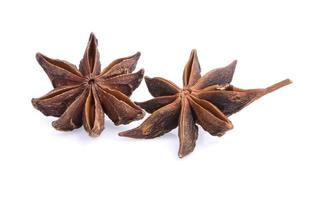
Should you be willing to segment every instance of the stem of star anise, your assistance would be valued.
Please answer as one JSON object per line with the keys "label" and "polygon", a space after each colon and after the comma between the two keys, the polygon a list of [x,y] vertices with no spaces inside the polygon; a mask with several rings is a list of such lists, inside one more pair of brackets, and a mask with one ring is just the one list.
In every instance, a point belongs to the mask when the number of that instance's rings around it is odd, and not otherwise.
{"label": "stem of star anise", "polygon": [[267,94],[272,92],[280,88],[292,83],[292,81],[290,79],[286,79],[273,85],[266,88],[266,92],[265,93]]}

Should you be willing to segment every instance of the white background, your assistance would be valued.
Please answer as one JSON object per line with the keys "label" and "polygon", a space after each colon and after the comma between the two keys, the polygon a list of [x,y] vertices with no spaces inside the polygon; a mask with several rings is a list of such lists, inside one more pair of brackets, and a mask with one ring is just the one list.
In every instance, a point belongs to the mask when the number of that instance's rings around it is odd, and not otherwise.
{"label": "white background", "polygon": [[[194,1],[77,1],[21,1],[0,1],[0,56],[1,80],[0,187],[0,199],[196,199],[323,199],[323,173],[322,98],[323,8],[318,1]],[[41,52],[51,57],[63,59],[78,64],[83,54],[89,35],[93,31],[98,38],[103,67],[115,59],[141,51],[142,55],[136,69],[145,68],[146,76],[162,76],[181,85],[182,71],[192,48],[197,48],[203,74],[216,67],[222,67],[238,58],[237,69],[232,83],[237,87],[246,88],[265,87],[286,78],[292,79],[294,83],[259,100],[230,118],[235,127],[221,138],[213,137],[199,128],[199,138],[194,152],[183,159],[177,158],[178,142],[176,129],[162,137],[151,140],[137,140],[117,137],[117,133],[139,125],[141,121],[125,126],[114,127],[111,121],[106,117],[106,128],[100,137],[94,139],[87,136],[83,128],[67,133],[56,131],[51,125],[52,117],[46,117],[32,107],[30,100],[48,92],[52,87],[46,75],[35,60],[35,52]],[[151,98],[143,82],[131,98],[137,101],[143,101]]]}

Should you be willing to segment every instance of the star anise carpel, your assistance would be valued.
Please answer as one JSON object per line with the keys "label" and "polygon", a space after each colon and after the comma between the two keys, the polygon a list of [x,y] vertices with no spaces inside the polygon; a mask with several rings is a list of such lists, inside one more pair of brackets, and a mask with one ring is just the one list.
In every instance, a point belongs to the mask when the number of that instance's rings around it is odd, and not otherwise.
{"label": "star anise carpel", "polygon": [[33,106],[47,116],[59,117],[60,118],[52,123],[54,128],[65,131],[72,130],[83,126],[90,136],[98,136],[104,128],[104,112],[117,125],[130,123],[131,121],[143,118],[144,114],[140,107],[133,103],[129,98],[132,93],[140,84],[145,70],[142,69],[135,73],[132,73],[135,69],[138,60],[140,56],[139,52],[131,56],[118,59],[114,61],[101,71],[101,65],[99,59],[98,42],[93,32],[90,37],[83,57],[78,68],[74,65],[64,60],[53,59],[39,53],[36,54],[36,59],[50,79],[54,89],[47,94],[39,98],[32,99]]}
{"label": "star anise carpel", "polygon": [[194,150],[196,141],[198,137],[198,127],[196,124],[200,125],[204,130],[215,136],[221,136],[227,131],[233,128],[232,122],[227,118],[232,114],[237,112],[257,99],[271,92],[291,83],[291,81],[287,79],[264,89],[253,89],[247,90],[236,88],[230,84],[236,67],[237,61],[233,61],[232,63],[225,67],[212,70],[201,77],[201,70],[197,55],[196,50],[192,50],[190,57],[184,69],[183,78],[183,89],[182,89],[170,81],[159,77],[153,78],[145,77],[145,81],[149,91],[154,98],[144,102],[137,102],[135,103],[151,114],[139,127],[123,132],[119,133],[120,136],[136,138],[152,138],[160,136],[178,127],[179,147],[178,156],[182,158]]}

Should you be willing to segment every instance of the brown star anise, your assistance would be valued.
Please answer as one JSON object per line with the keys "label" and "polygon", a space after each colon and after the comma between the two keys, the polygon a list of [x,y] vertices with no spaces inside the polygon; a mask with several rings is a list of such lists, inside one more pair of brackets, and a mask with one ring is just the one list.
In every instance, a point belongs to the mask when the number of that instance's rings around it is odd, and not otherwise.
{"label": "brown star anise", "polygon": [[99,60],[98,43],[93,32],[90,36],[83,58],[80,63],[79,68],[72,64],[62,60],[52,59],[37,52],[36,58],[39,63],[47,74],[52,83],[54,89],[47,94],[39,98],[32,99],[33,106],[47,116],[54,116],[60,118],[52,123],[54,128],[65,131],[76,129],[83,125],[90,136],[98,136],[104,128],[104,112],[117,125],[126,123],[143,118],[144,112],[128,98],[139,85],[143,77],[144,70],[142,69],[136,73],[132,73],[135,69],[138,60],[140,56],[139,52],[132,56],[118,59],[113,62],[101,71],[101,65]]}
{"label": "brown star anise", "polygon": [[178,156],[182,157],[188,154],[194,150],[196,141],[198,136],[198,128],[195,124],[199,124],[204,130],[215,136],[221,136],[227,131],[234,127],[227,117],[240,110],[262,96],[291,83],[288,79],[264,89],[259,89],[243,90],[230,85],[235,69],[237,61],[234,61],[226,67],[213,70],[201,77],[200,72],[200,65],[198,60],[196,51],[193,50],[185,67],[183,75],[183,84],[185,88],[181,89],[172,82],[159,77],[153,78],[144,77],[149,91],[155,98],[144,102],[136,103],[151,114],[139,127],[118,134],[121,136],[140,138],[152,138],[160,136],[179,126],[178,133],[180,143]]}

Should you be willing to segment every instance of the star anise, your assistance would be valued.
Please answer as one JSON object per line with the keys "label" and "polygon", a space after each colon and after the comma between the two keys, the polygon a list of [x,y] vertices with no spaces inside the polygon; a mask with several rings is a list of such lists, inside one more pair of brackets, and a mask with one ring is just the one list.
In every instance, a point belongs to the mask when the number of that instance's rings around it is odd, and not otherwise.
{"label": "star anise", "polygon": [[118,59],[113,62],[101,71],[101,65],[99,60],[98,43],[95,34],[91,33],[83,58],[80,63],[79,69],[74,65],[66,61],[56,59],[52,59],[39,53],[36,54],[36,58],[39,63],[47,74],[52,83],[54,89],[47,94],[39,98],[32,99],[33,106],[47,116],[54,116],[60,118],[52,123],[54,128],[65,131],[76,129],[83,125],[90,136],[98,136],[104,128],[104,112],[117,125],[126,123],[143,118],[144,114],[140,107],[133,103],[129,98],[132,93],[140,84],[145,70],[142,69],[135,73],[132,73],[135,69],[138,60],[140,56],[139,52],[132,56]]}
{"label": "star anise", "polygon": [[182,157],[188,154],[194,150],[196,141],[198,137],[198,127],[194,124],[199,124],[204,130],[215,136],[221,136],[227,131],[234,127],[227,117],[237,112],[255,100],[271,92],[291,83],[291,81],[287,79],[264,89],[259,89],[243,90],[230,85],[235,69],[237,62],[235,61],[223,68],[214,69],[201,77],[200,71],[200,66],[196,51],[192,50],[190,57],[185,67],[183,75],[183,90],[170,81],[159,77],[153,78],[145,77],[145,81],[149,91],[154,98],[150,100],[136,104],[144,109],[149,113],[153,113],[138,127],[118,134],[121,136],[136,138],[152,138],[160,136],[170,131],[178,126],[179,146],[178,156]]}

